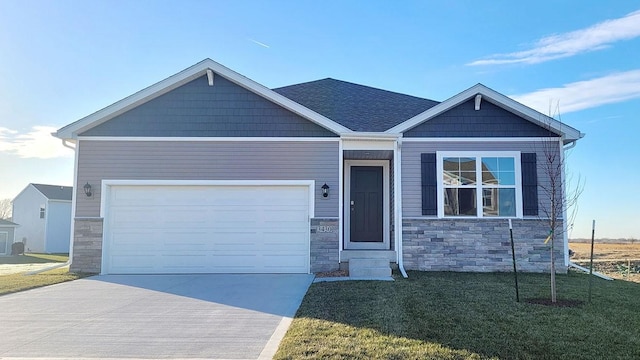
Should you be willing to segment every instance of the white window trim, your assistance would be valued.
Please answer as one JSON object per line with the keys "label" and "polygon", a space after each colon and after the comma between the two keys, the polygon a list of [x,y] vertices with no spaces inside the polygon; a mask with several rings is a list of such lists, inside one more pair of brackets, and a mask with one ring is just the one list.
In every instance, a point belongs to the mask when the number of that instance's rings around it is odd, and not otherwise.
{"label": "white window trim", "polygon": [[[521,152],[517,151],[442,151],[436,153],[437,198],[438,212],[438,218],[458,219],[460,218],[489,219],[514,218],[509,216],[483,216],[482,198],[483,194],[482,191],[476,191],[477,211],[477,216],[444,216],[444,199],[443,195],[444,188],[444,184],[442,180],[443,168],[443,158],[450,157],[470,157],[478,159],[484,157],[510,157],[514,158],[515,166],[516,214],[515,218],[524,218],[523,217],[522,190],[521,159]],[[476,186],[477,189],[482,189],[481,181],[480,180]]]}

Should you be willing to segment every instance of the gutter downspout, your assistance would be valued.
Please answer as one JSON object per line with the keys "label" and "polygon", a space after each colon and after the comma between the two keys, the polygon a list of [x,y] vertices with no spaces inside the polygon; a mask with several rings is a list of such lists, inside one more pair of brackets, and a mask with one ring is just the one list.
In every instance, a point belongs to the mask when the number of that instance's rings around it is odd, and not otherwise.
{"label": "gutter downspout", "polygon": [[404,268],[403,260],[402,241],[402,198],[401,175],[401,146],[402,138],[400,135],[394,143],[395,156],[394,161],[394,183],[395,191],[394,195],[395,203],[395,231],[396,247],[398,255],[398,267],[403,277],[408,279],[408,276]]}
{"label": "gutter downspout", "polygon": [[[564,253],[564,257],[565,267],[570,267],[572,264],[569,257],[568,225],[567,222],[569,220],[567,217],[567,207],[566,202],[563,207],[563,233]],[[562,168],[563,166],[561,177],[562,191],[563,197],[567,198],[566,197],[566,185],[565,162],[566,157],[565,155],[566,151],[571,149],[575,147],[577,143],[577,140],[573,140],[568,146],[561,143],[561,154],[560,152]]]}

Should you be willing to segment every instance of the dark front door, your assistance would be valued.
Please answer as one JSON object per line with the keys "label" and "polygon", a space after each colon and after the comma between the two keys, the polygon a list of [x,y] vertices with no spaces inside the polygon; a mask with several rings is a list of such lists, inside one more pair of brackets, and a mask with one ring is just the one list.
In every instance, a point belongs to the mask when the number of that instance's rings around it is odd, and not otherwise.
{"label": "dark front door", "polygon": [[360,243],[365,242],[383,243],[383,167],[379,166],[352,166],[350,176],[351,180],[350,187],[350,242]]}

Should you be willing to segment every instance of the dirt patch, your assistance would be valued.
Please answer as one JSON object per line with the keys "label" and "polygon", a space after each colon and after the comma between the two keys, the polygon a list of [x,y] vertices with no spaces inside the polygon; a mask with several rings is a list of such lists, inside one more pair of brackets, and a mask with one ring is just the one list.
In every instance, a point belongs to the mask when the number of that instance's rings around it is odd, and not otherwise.
{"label": "dirt patch", "polygon": [[[640,283],[640,243],[598,243],[598,240],[594,245],[594,270],[616,279]],[[584,243],[570,242],[569,247],[575,254],[571,257],[571,261],[588,268],[589,266],[591,243]]]}
{"label": "dirt patch", "polygon": [[525,303],[540,305],[565,308],[568,307],[575,307],[580,306],[585,302],[578,300],[558,299],[555,303],[550,300],[552,299],[546,298],[533,298],[531,299],[525,299]]}
{"label": "dirt patch", "polygon": [[[594,246],[594,260],[605,259],[640,259],[640,243],[598,243],[597,240]],[[579,243],[571,242],[569,244],[569,248],[576,253],[572,256],[572,260],[589,260],[590,258],[591,243]]]}

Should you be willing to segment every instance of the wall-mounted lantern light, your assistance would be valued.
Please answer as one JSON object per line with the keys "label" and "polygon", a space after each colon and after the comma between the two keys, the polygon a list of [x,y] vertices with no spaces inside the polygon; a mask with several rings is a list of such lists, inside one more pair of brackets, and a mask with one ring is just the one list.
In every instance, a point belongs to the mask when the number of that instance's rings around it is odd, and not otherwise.
{"label": "wall-mounted lantern light", "polygon": [[93,196],[92,195],[92,189],[91,185],[87,182],[84,186],[83,188],[86,196],[89,197]]}
{"label": "wall-mounted lantern light", "polygon": [[322,191],[322,196],[326,198],[329,194],[329,190],[330,188],[325,182],[324,185],[321,187]]}

